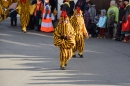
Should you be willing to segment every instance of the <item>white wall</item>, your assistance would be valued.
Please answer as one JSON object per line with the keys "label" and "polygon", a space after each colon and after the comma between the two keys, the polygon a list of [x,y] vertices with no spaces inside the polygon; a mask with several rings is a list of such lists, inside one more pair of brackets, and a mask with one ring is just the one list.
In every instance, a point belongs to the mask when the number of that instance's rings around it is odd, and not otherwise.
{"label": "white wall", "polygon": [[[60,13],[62,13],[60,12],[60,6],[61,4],[63,4],[63,0],[58,0],[58,3],[60,3],[58,4],[58,20],[60,16]],[[77,0],[74,0],[76,4]],[[60,5],[59,5],[60,4]]]}

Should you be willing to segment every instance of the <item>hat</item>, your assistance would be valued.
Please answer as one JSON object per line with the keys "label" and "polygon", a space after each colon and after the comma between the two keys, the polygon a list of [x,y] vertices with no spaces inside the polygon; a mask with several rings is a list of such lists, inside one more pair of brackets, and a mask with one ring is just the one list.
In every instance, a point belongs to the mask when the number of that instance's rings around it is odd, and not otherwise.
{"label": "hat", "polygon": [[106,11],[107,10],[104,9],[100,10],[104,15],[106,15]]}
{"label": "hat", "polygon": [[129,0],[122,0],[124,1],[128,1],[129,3]]}

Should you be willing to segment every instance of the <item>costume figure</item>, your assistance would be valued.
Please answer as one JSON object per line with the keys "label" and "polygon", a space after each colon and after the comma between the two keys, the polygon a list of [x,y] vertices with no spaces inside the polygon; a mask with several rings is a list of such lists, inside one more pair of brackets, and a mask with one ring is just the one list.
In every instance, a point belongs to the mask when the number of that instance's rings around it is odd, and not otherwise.
{"label": "costume figure", "polygon": [[69,19],[66,12],[64,10],[61,14],[61,17],[58,25],[55,29],[54,34],[54,45],[58,47],[59,47],[60,51],[60,63],[61,69],[63,69],[64,71],[65,67],[66,66],[67,66],[69,60],[71,59],[72,55],[72,50],[75,45],[75,34],[74,29],[71,25],[69,21]]}
{"label": "costume figure", "polygon": [[88,33],[86,29],[83,17],[82,13],[79,7],[77,7],[74,13],[74,14],[70,20],[72,25],[73,26],[76,33],[75,42],[76,40],[76,45],[73,50],[73,57],[76,57],[76,54],[75,54],[78,49],[78,51],[79,54],[78,54],[82,59],[83,57],[83,53],[85,44],[84,41],[84,36],[88,39],[89,38]]}
{"label": "costume figure", "polygon": [[19,12],[18,12],[20,15],[20,20],[22,28],[22,30],[25,34],[26,32],[26,28],[29,22],[30,18],[30,0],[21,0],[18,2]]}
{"label": "costume figure", "polygon": [[0,2],[0,22],[5,19],[5,14],[1,4]]}
{"label": "costume figure", "polygon": [[2,12],[3,10],[2,18],[1,16],[1,21],[6,19],[9,15],[9,10],[8,9],[9,5],[9,1],[7,0],[0,0],[0,11]]}

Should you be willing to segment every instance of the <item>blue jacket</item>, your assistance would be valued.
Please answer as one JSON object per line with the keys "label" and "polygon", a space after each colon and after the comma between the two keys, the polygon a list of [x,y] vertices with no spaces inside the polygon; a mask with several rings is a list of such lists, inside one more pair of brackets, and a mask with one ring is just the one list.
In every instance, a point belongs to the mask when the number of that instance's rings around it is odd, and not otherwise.
{"label": "blue jacket", "polygon": [[99,22],[97,24],[98,27],[102,28],[106,28],[106,24],[107,18],[106,16],[102,16],[99,18]]}

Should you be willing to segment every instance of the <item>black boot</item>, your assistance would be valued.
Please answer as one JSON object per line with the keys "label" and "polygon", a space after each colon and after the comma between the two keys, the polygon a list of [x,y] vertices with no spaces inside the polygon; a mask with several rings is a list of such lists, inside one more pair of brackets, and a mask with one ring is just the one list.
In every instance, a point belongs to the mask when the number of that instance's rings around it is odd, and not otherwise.
{"label": "black boot", "polygon": [[76,55],[71,56],[74,58],[76,58]]}
{"label": "black boot", "polygon": [[83,58],[83,54],[77,54],[81,57],[79,58]]}

